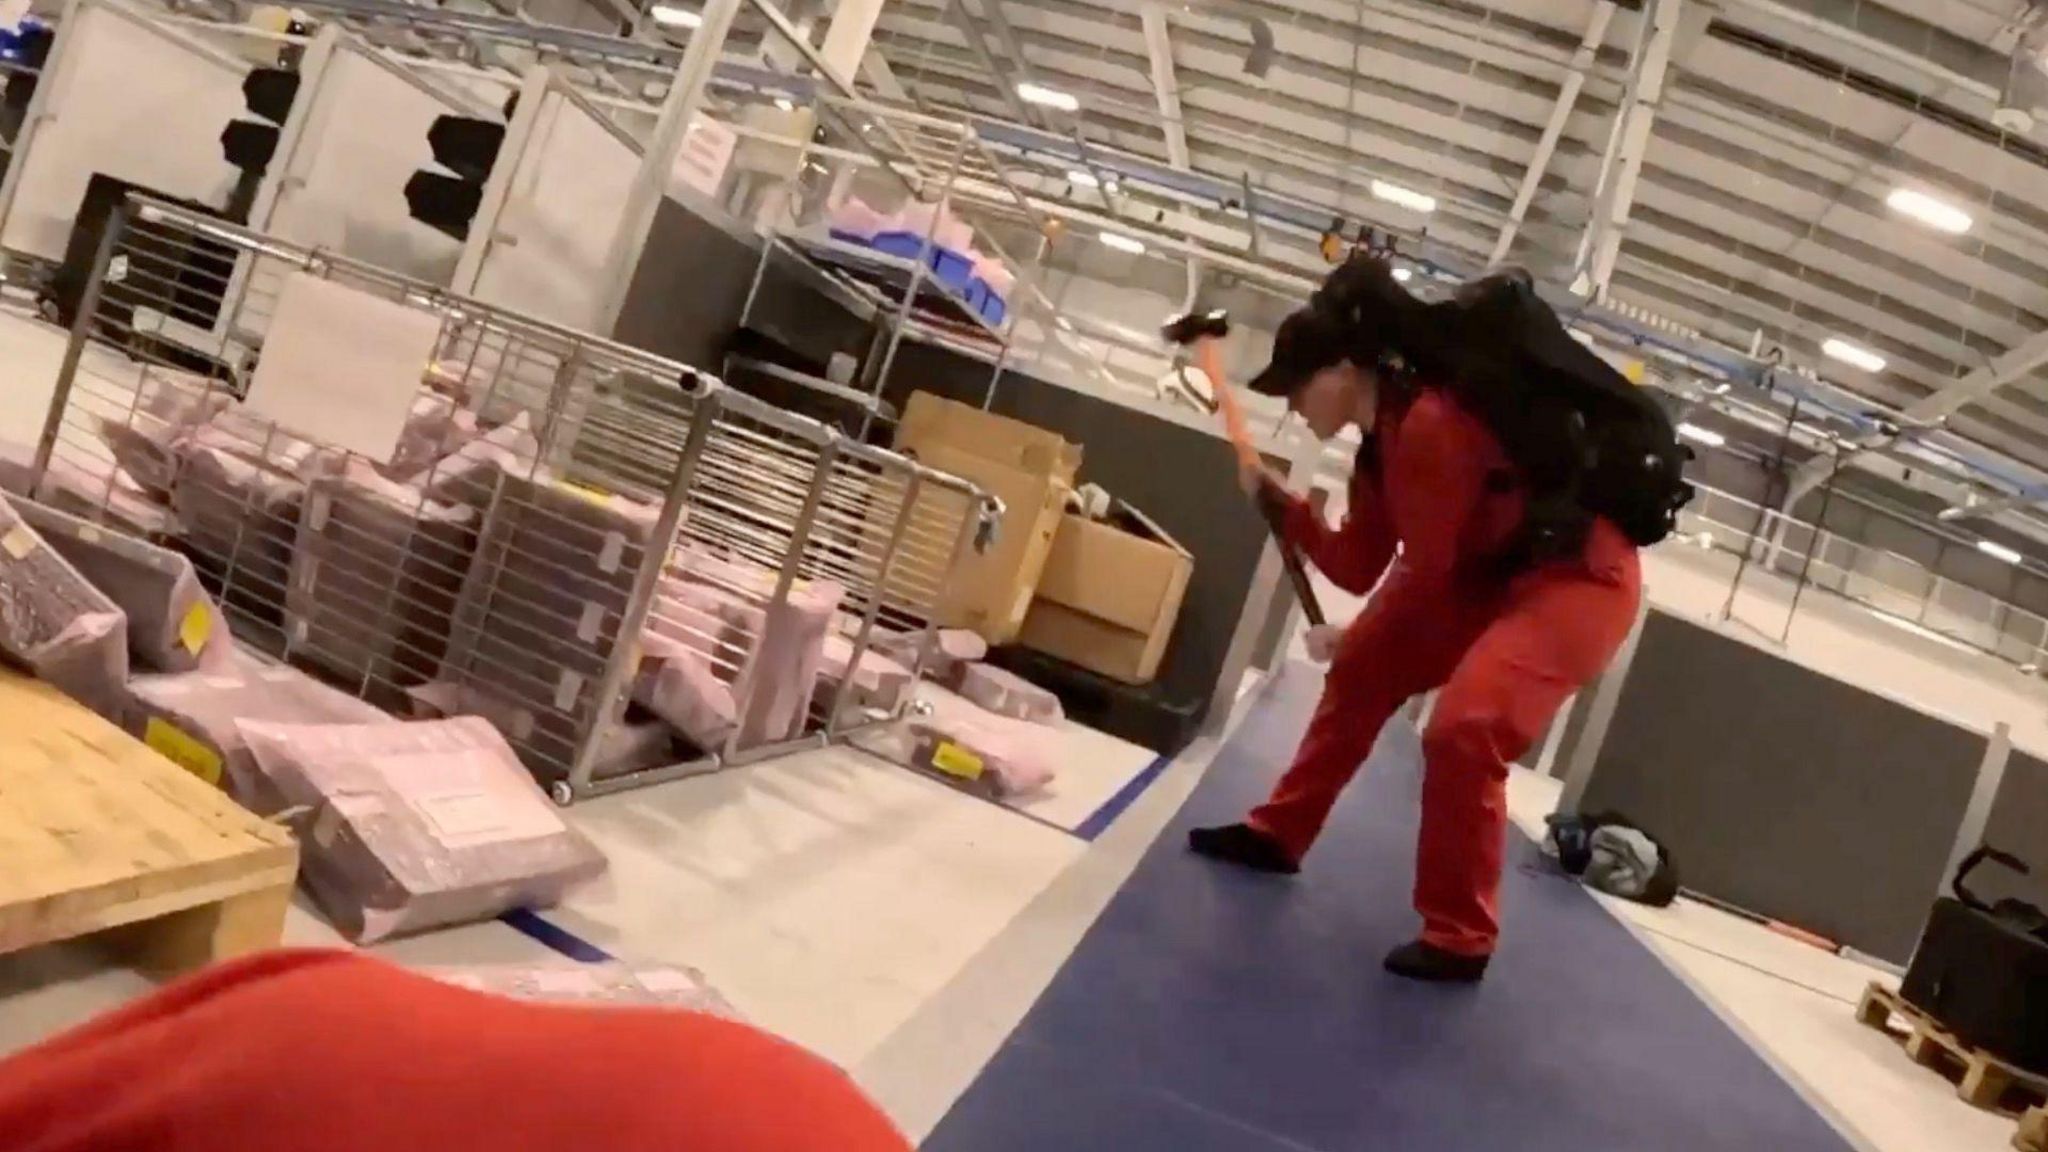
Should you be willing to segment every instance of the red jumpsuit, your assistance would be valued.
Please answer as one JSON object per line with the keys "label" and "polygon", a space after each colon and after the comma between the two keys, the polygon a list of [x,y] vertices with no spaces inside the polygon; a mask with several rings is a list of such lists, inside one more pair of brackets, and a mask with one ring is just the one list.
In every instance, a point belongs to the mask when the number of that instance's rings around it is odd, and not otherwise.
{"label": "red jumpsuit", "polygon": [[1341,790],[1367,757],[1384,725],[1409,698],[1441,687],[1422,739],[1425,764],[1414,899],[1427,944],[1464,956],[1489,955],[1498,937],[1497,901],[1505,843],[1507,765],[1527,752],[1565,700],[1605,666],[1633,625],[1641,588],[1637,551],[1611,522],[1596,519],[1581,558],[1541,565],[1504,580],[1490,566],[1521,522],[1523,496],[1510,482],[1510,462],[1490,430],[1443,393],[1425,387],[1401,411],[1384,403],[1377,427],[1379,475],[1354,474],[1343,526],[1332,531],[1305,500],[1293,503],[1285,528],[1292,543],[1338,587],[1361,596],[1382,584],[1336,646],[1324,691],[1292,765],[1248,821],[1299,860],[1316,838]]}

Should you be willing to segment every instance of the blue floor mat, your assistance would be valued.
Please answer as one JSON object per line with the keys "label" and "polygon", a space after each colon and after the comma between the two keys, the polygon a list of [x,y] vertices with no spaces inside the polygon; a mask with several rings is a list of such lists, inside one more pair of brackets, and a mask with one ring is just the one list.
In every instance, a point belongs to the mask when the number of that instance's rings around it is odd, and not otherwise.
{"label": "blue floor mat", "polygon": [[1490,1147],[1529,1152],[1842,1152],[1851,1146],[1624,928],[1568,881],[1515,868],[1536,855],[1526,838],[1510,846],[1502,955],[1479,988],[1425,988],[1383,975],[1379,957],[1417,928],[1409,903],[1420,754],[1412,728],[1393,727],[1339,807],[1301,877],[1260,877],[1189,856],[1182,847],[1187,827],[1236,819],[1264,793],[1292,750],[1321,684],[1315,672],[1294,668],[1262,696],[1198,788],[1001,1051],[923,1145],[930,1152],[1150,1151],[1443,1152]]}

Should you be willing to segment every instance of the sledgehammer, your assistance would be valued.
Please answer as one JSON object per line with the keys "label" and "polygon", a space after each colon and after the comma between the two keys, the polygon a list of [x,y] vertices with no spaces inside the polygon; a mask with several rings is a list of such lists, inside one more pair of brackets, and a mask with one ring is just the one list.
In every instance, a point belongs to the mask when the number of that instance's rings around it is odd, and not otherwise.
{"label": "sledgehammer", "polygon": [[[1230,332],[1228,312],[1219,310],[1192,312],[1172,317],[1162,327],[1162,335],[1169,343],[1191,349],[1198,366],[1209,377],[1228,438],[1242,466],[1262,475],[1266,466],[1253,441],[1246,414],[1225,378],[1219,344]],[[1290,582],[1309,624],[1320,627],[1327,623],[1300,555],[1288,540],[1284,529],[1285,505],[1279,492],[1264,482],[1254,498],[1277,547]]]}

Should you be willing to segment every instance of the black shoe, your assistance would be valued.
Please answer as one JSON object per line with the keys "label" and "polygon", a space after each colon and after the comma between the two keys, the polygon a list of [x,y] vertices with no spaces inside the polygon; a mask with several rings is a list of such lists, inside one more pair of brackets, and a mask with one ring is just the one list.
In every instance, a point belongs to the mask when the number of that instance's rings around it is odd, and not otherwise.
{"label": "black shoe", "polygon": [[1299,865],[1278,842],[1268,835],[1246,824],[1238,823],[1219,827],[1193,829],[1189,832],[1188,841],[1190,849],[1197,854],[1235,864],[1256,871],[1277,874],[1294,874],[1299,872]]}
{"label": "black shoe", "polygon": [[1490,956],[1467,956],[1449,952],[1418,940],[1401,946],[1387,955],[1383,963],[1384,970],[1403,978],[1432,983],[1477,983],[1485,976]]}

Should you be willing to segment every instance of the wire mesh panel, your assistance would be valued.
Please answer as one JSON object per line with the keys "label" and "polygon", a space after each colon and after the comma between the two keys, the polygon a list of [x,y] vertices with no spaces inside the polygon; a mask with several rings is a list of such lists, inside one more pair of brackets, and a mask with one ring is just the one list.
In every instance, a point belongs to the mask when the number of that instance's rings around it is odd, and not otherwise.
{"label": "wire mesh panel", "polygon": [[[245,649],[288,662],[392,711],[415,715],[476,714],[491,720],[560,798],[669,777],[831,735],[832,702],[816,686],[828,656],[861,646],[872,622],[925,622],[955,555],[921,549],[901,564],[910,596],[877,595],[910,520],[950,523],[937,497],[979,501],[972,489],[883,451],[845,446],[823,426],[728,391],[679,364],[434,291],[375,268],[299,250],[183,211],[146,202],[128,208],[106,234],[72,337],[35,466],[39,493],[99,521],[168,542],[189,554]],[[259,355],[286,356],[306,278],[372,301],[431,337],[432,363],[402,387],[403,423],[392,442],[364,449],[340,429],[373,391],[320,397],[333,422],[269,420]],[[174,315],[196,316],[173,328],[136,317]],[[241,299],[220,308],[232,280]]]}

